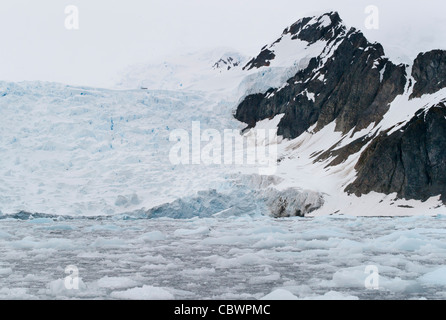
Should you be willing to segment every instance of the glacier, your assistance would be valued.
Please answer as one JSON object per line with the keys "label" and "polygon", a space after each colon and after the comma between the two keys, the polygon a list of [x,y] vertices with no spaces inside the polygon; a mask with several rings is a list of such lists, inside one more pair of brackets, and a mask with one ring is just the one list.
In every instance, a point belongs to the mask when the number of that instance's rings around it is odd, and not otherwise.
{"label": "glacier", "polygon": [[[212,184],[223,180],[222,176],[224,169],[174,166],[169,163],[169,131],[180,128],[189,129],[192,121],[200,121],[203,127],[217,128],[240,128],[240,124],[225,115],[231,106],[225,101],[211,101],[199,93],[187,93],[168,91],[113,90],[73,87],[49,83],[0,83],[0,107],[3,117],[0,132],[1,167],[0,212],[11,213],[26,211],[63,215],[109,215],[144,208],[149,208],[206,188]],[[208,184],[196,178],[207,170]]]}
{"label": "glacier", "polygon": [[[22,212],[40,213],[61,216],[138,215],[142,212],[150,217],[162,217],[191,218],[195,216],[211,216],[215,214],[238,215],[244,214],[303,215],[323,206],[322,194],[306,189],[290,187],[283,191],[276,188],[277,183],[266,182],[266,178],[255,178],[259,174],[258,165],[173,165],[169,160],[169,151],[174,144],[169,139],[171,133],[179,128],[190,132],[192,123],[199,122],[202,130],[211,129],[222,133],[226,130],[242,131],[243,125],[230,116],[237,99],[221,94],[222,99],[215,99],[214,95],[201,91],[179,91],[128,89],[117,90],[67,86],[62,84],[38,82],[8,83],[3,81],[0,85],[0,107],[3,117],[3,122],[0,128],[0,166],[2,173],[0,180],[0,213],[11,214]],[[284,213],[279,213],[274,199],[283,192],[284,199],[297,195],[296,200],[288,201]],[[198,203],[208,202],[205,212],[196,211]],[[258,125],[263,128],[268,128],[268,122]]]}

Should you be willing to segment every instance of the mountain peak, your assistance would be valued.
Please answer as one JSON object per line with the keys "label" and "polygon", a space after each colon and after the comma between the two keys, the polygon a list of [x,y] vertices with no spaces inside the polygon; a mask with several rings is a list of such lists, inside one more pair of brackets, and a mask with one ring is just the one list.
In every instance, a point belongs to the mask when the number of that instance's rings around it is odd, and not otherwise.
{"label": "mountain peak", "polygon": [[220,72],[223,70],[230,70],[239,66],[243,62],[245,58],[240,54],[235,52],[227,52],[222,55],[220,59],[213,64],[212,69],[215,70],[220,70]]}
{"label": "mountain peak", "polygon": [[[361,31],[354,28],[347,29],[335,11],[320,16],[303,18],[284,30],[280,38],[269,46],[263,48],[259,56],[248,63],[247,68],[261,68],[274,63],[274,67],[290,66],[289,62],[309,61],[294,68],[285,69],[276,68],[275,72],[286,73],[288,79],[281,84],[266,91],[249,95],[240,103],[234,116],[252,128],[260,121],[281,115],[276,134],[290,141],[289,162],[303,157],[302,152],[308,152],[306,160],[318,166],[323,162],[324,174],[334,168],[332,173],[343,172],[340,186],[348,195],[365,196],[373,192],[387,196],[395,193],[397,198],[426,201],[437,196],[446,205],[446,177],[445,173],[446,151],[446,50],[434,50],[419,54],[411,64],[395,64],[385,55],[383,46],[376,42],[371,44]],[[330,140],[323,146],[328,136]]]}
{"label": "mountain peak", "polygon": [[[302,18],[284,30],[280,38],[279,38],[270,45],[267,45],[263,47],[259,55],[248,62],[243,69],[252,70],[250,69],[257,68],[266,67],[271,65],[271,61],[275,60],[278,55],[278,51],[284,51],[288,56],[290,52],[295,52],[298,50],[289,50],[295,47],[301,51],[307,47],[317,43],[321,41],[325,42],[329,42],[346,33],[347,29],[342,20],[337,12],[330,12],[317,16]],[[289,45],[283,43],[285,42],[290,43]],[[281,50],[284,46],[286,50]]]}
{"label": "mountain peak", "polygon": [[325,40],[327,41],[336,36],[342,31],[347,30],[342,20],[337,12],[329,12],[319,16],[307,17],[299,20],[295,23],[289,27],[284,30],[283,35],[290,34],[292,35],[294,39],[300,39],[308,42],[313,43],[320,40]]}

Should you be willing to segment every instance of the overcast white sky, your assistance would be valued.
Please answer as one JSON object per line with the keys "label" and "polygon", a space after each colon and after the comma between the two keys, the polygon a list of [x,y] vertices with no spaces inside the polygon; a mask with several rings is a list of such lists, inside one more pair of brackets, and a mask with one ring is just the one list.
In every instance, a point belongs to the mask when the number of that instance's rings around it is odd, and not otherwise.
{"label": "overcast white sky", "polygon": [[[446,49],[446,2],[442,0],[407,1],[355,0],[330,1],[326,0],[228,0],[224,1],[204,0],[0,0],[0,80],[18,81],[25,80],[39,80],[98,86],[107,86],[115,75],[127,65],[144,62],[163,56],[221,46],[231,47],[249,55],[256,55],[262,46],[276,39],[286,26],[313,12],[337,10],[347,25],[361,29],[371,41],[381,41],[384,46],[400,46],[410,55],[436,48]],[[66,17],[64,10],[67,5],[78,5],[80,17],[80,30],[66,31],[64,23]],[[380,11],[380,30],[364,30],[365,8],[369,5],[376,5]]]}

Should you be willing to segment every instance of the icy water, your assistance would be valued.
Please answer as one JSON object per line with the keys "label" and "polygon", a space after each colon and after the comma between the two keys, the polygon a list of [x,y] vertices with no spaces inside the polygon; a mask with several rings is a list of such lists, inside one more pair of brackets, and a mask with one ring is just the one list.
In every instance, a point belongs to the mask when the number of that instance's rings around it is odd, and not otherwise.
{"label": "icy water", "polygon": [[[163,219],[145,220],[84,219],[55,221],[45,218],[30,220],[5,219],[0,221],[0,299],[259,299],[273,292],[288,292],[300,299],[446,299],[446,217],[374,218],[336,217],[282,219],[277,220],[266,217],[245,217],[222,219],[211,218],[184,220]],[[65,267],[75,265],[79,271],[79,289],[67,289],[65,285]],[[377,266],[379,274],[379,289],[373,290],[365,288],[367,275],[364,268],[369,265]]]}

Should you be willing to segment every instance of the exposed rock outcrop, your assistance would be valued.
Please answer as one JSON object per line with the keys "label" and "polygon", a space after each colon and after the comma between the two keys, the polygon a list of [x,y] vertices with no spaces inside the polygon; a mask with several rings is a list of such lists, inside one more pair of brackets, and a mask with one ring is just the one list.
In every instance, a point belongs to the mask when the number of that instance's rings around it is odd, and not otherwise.
{"label": "exposed rock outcrop", "polygon": [[[336,119],[336,130],[345,133],[352,129],[359,130],[367,127],[373,122],[378,123],[387,111],[389,104],[398,95],[403,93],[406,81],[406,75],[405,66],[401,65],[397,66],[384,57],[384,51],[381,45],[369,43],[362,33],[353,28],[344,33],[337,13],[331,20],[332,24],[321,29],[319,25],[315,24],[302,28],[308,18],[304,19],[292,26],[289,30],[299,30],[296,36],[300,39],[308,40],[310,45],[316,41],[327,41],[327,46],[324,55],[333,50],[331,57],[321,56],[312,59],[306,68],[300,71],[292,78],[288,80],[287,87],[276,89],[272,89],[263,94],[250,95],[243,100],[237,110],[235,116],[238,120],[247,123],[249,127],[254,126],[256,122],[283,113],[285,114],[278,126],[278,134],[288,138],[295,138],[317,123],[317,131]],[[329,33],[322,30],[333,30]]]}
{"label": "exposed rock outcrop", "polygon": [[387,194],[396,193],[399,198],[426,200],[433,196],[442,195],[442,201],[446,200],[446,106],[442,103],[427,110],[420,110],[410,122],[400,129],[390,134],[382,133],[374,140],[362,154],[356,166],[358,173],[356,180],[346,188],[347,192],[359,195],[374,191]]}
{"label": "exposed rock outcrop", "polygon": [[420,53],[415,60],[412,71],[412,75],[416,82],[414,86],[411,98],[421,97],[424,94],[434,93],[442,88],[446,87],[446,51],[438,50],[434,50],[426,53]]}
{"label": "exposed rock outcrop", "polygon": [[[435,50],[418,55],[413,64],[411,76],[407,74],[411,67],[407,65],[396,65],[386,58],[383,47],[378,43],[370,43],[361,32],[353,28],[347,30],[338,14],[331,12],[320,17],[306,18],[300,20],[285,30],[280,38],[269,47],[265,46],[259,55],[246,65],[245,69],[273,66],[275,45],[283,41],[307,41],[307,47],[324,44],[325,48],[320,55],[314,57],[280,88],[271,88],[265,92],[247,96],[238,106],[235,117],[252,128],[259,121],[284,113],[278,125],[278,134],[287,139],[295,139],[311,129],[313,134],[331,123],[335,122],[335,131],[342,133],[342,139],[328,148],[322,149],[311,156],[314,163],[327,161],[325,168],[334,167],[344,162],[352,155],[357,155],[359,159],[356,164],[357,177],[346,187],[345,192],[359,196],[373,191],[386,194],[396,193],[399,198],[424,200],[439,195],[446,204],[446,109],[441,97],[400,123],[394,123],[394,127],[382,129],[382,120],[397,97],[405,94],[404,99],[412,99],[437,92],[446,86],[446,51]],[[354,133],[370,127],[368,132],[347,143],[342,143],[349,133]]]}

